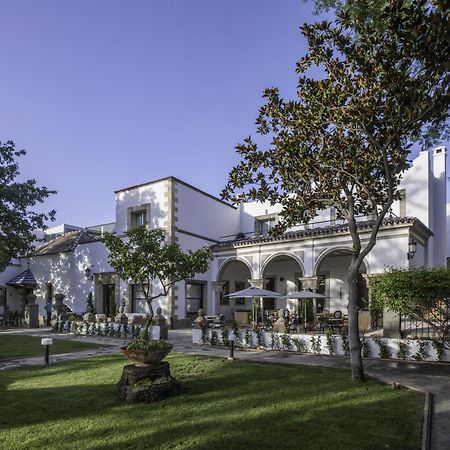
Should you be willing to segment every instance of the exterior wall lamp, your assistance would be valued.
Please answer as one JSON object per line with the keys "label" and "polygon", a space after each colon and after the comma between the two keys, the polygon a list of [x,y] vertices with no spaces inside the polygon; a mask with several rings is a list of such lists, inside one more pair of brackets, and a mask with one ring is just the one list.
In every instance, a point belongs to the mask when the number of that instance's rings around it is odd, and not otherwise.
{"label": "exterior wall lamp", "polygon": [[91,270],[90,267],[87,267],[84,271],[85,275],[87,279],[92,281],[93,279],[93,275]]}
{"label": "exterior wall lamp", "polygon": [[417,243],[414,238],[410,238],[408,245],[407,259],[410,260],[412,260],[417,250]]}

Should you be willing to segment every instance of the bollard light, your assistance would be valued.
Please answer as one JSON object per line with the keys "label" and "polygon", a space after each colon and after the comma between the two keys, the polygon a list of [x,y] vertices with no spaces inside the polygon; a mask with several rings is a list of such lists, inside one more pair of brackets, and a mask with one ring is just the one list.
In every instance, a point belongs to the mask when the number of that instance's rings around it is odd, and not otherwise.
{"label": "bollard light", "polygon": [[228,338],[230,345],[230,355],[228,358],[228,360],[234,360],[234,345],[236,338],[236,336],[234,332],[230,332]]}
{"label": "bollard light", "polygon": [[44,358],[45,365],[48,365],[49,363],[49,349],[53,342],[52,338],[42,338],[41,341],[41,345],[45,346],[45,360]]}

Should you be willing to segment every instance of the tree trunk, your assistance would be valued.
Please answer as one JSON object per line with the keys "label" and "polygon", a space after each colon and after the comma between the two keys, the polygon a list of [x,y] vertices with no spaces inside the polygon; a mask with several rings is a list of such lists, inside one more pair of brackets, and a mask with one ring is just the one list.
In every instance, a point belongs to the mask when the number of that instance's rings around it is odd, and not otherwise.
{"label": "tree trunk", "polygon": [[154,316],[154,312],[152,306],[152,299],[146,299],[147,304],[149,309],[149,316],[145,324],[144,331],[145,335],[148,339],[149,336],[148,335],[149,328],[151,324],[152,320]]}
{"label": "tree trunk", "polygon": [[[353,381],[361,382],[364,381],[364,372],[361,351],[362,347],[359,335],[358,318],[359,309],[358,286],[358,268],[353,267],[353,263],[348,275],[349,298],[348,307],[349,342],[350,348],[351,376]],[[352,260],[357,258],[353,255]]]}

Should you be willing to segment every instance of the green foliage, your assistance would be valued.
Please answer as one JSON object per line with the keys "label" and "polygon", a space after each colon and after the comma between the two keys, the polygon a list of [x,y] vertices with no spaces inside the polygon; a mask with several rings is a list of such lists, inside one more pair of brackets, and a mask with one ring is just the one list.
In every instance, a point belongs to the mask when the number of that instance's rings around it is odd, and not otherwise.
{"label": "green foliage", "polygon": [[374,342],[378,345],[379,349],[379,355],[381,359],[387,359],[391,357],[391,354],[390,349],[386,343],[380,338],[376,337],[375,339],[374,337]]}
{"label": "green foliage", "polygon": [[263,347],[263,340],[262,331],[259,329],[257,329],[256,332],[257,343],[257,347]]}
{"label": "green foliage", "polygon": [[331,329],[327,329],[325,332],[326,338],[326,345],[330,355],[332,355],[335,353],[334,350],[334,343],[333,332]]}
{"label": "green foliage", "polygon": [[295,346],[297,351],[303,353],[307,353],[308,351],[307,345],[305,341],[303,339],[297,338],[293,338],[292,341]]}
{"label": "green foliage", "polygon": [[[350,349],[348,335],[345,333],[343,333],[342,336],[342,349],[344,353],[345,356],[349,356],[350,354]],[[363,356],[365,356],[364,354]]]}
{"label": "green foliage", "polygon": [[418,350],[413,356],[413,359],[420,361],[424,360],[428,355],[428,342],[423,340],[418,342],[419,349]]}
{"label": "green foliage", "polygon": [[25,255],[34,249],[33,244],[37,237],[32,233],[37,229],[46,229],[45,221],[54,220],[55,211],[53,210],[48,213],[37,213],[31,209],[56,192],[45,187],[38,187],[34,178],[21,183],[16,179],[20,176],[18,159],[26,154],[26,150],[16,150],[15,145],[11,140],[4,143],[0,142],[0,231],[0,273],[9,265],[11,259],[20,255]]}
{"label": "green foliage", "polygon": [[86,312],[89,313],[96,314],[96,312],[93,303],[93,295],[90,291],[87,297],[87,303]]}
{"label": "green foliage", "polygon": [[152,340],[148,339],[148,335],[146,333],[142,333],[130,343],[126,347],[127,350],[148,350],[166,348],[170,346],[171,344],[164,340]]}
{"label": "green foliage", "polygon": [[435,339],[432,340],[432,345],[435,350],[439,361],[443,361],[444,356],[445,352],[445,346],[443,342],[439,340]]}
{"label": "green foliage", "polygon": [[281,344],[284,350],[290,350],[292,346],[291,338],[290,337],[286,330],[281,336]]}
{"label": "green foliage", "polygon": [[320,354],[321,352],[321,343],[320,336],[316,336],[312,335],[311,338],[311,349],[313,353]]}
{"label": "green foliage", "polygon": [[408,358],[409,354],[409,350],[410,350],[409,346],[409,342],[404,343],[406,342],[399,341],[398,344],[399,349],[397,353],[397,357],[398,359],[402,359],[404,360]]}
{"label": "green foliage", "polygon": [[216,330],[212,330],[211,332],[210,345],[213,346],[217,346],[218,344],[218,338]]}
{"label": "green foliage", "polygon": [[[212,256],[209,248],[205,247],[195,251],[189,250],[186,254],[176,242],[166,243],[165,231],[161,229],[150,230],[144,225],[125,232],[127,240],[123,240],[118,237],[108,233],[104,234],[103,241],[109,249],[109,263],[123,280],[133,280],[136,284],[140,285],[150,311],[150,317],[146,325],[147,330],[153,315],[152,301],[159,297],[168,295],[170,289],[176,282],[195,277],[195,274],[206,272]],[[158,280],[162,290],[156,296],[151,293],[152,280]]]}
{"label": "green foliage", "polygon": [[450,338],[450,299],[449,295],[450,289],[450,269],[441,267],[426,269],[412,267],[408,269],[393,269],[371,280],[372,306],[375,311],[381,311],[385,308],[391,311],[409,316],[414,319],[424,322],[435,331],[441,341],[448,347]]}
{"label": "green foliage", "polygon": [[245,331],[244,338],[244,342],[246,346],[250,346],[251,341],[251,337],[250,332],[247,328]]}
{"label": "green foliage", "polygon": [[223,345],[226,347],[228,347],[230,345],[229,340],[229,330],[227,329],[223,329],[221,333],[222,341]]}
{"label": "green foliage", "polygon": [[370,349],[364,337],[363,336],[361,350],[363,358],[364,357],[369,357],[370,355]]}
{"label": "green foliage", "polygon": [[270,333],[271,345],[271,349],[273,350],[279,346],[279,338],[278,334],[273,331]]}

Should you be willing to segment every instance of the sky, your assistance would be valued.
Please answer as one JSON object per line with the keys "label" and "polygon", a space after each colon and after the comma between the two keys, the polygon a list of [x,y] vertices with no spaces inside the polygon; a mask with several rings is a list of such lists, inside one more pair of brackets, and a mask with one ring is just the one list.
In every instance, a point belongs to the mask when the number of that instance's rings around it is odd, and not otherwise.
{"label": "sky", "polygon": [[312,3],[299,0],[135,0],[49,1],[1,0],[0,53],[2,57],[2,73],[0,87],[0,141],[13,140],[18,148],[24,148],[29,153],[20,160],[21,178],[35,178],[39,184],[57,190],[58,194],[46,200],[45,209],[57,209],[57,222],[85,226],[114,221],[114,190],[172,175],[218,196],[226,183],[228,173],[239,160],[233,147],[255,131],[254,122],[262,102],[261,95],[264,87],[279,86],[283,95],[294,97],[296,86],[295,63],[307,51],[306,43],[298,28],[304,22],[318,19],[311,14]]}
{"label": "sky", "polygon": [[12,140],[29,153],[20,159],[21,179],[35,178],[39,184],[58,191],[40,210],[57,209],[56,223],[86,226],[115,221],[114,190],[173,175],[218,197],[227,182],[228,173],[239,160],[233,148],[247,136],[255,133],[255,123],[264,87],[278,86],[283,97],[295,98],[296,85],[295,62],[307,52],[306,41],[298,30],[301,24],[320,19],[312,14],[313,0],[84,0],[0,0],[0,53],[2,57],[0,92],[0,141]]}

